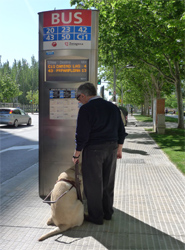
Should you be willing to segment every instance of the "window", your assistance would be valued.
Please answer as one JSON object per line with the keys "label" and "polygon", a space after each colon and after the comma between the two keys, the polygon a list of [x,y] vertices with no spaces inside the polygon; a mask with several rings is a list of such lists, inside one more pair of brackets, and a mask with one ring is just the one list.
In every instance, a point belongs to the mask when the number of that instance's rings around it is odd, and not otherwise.
{"label": "window", "polygon": [[11,109],[1,109],[0,112],[0,114],[9,114],[10,110]]}

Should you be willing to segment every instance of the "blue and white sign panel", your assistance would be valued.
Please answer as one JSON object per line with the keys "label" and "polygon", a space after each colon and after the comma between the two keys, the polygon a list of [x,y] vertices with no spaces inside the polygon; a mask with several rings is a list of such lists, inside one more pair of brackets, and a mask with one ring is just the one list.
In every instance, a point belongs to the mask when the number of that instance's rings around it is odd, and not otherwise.
{"label": "blue and white sign panel", "polygon": [[91,11],[83,10],[60,10],[58,11],[52,11],[44,13],[43,28],[43,50],[66,49],[91,49]]}
{"label": "blue and white sign panel", "polygon": [[54,99],[69,98],[76,98],[76,89],[50,89],[49,94],[50,99]]}

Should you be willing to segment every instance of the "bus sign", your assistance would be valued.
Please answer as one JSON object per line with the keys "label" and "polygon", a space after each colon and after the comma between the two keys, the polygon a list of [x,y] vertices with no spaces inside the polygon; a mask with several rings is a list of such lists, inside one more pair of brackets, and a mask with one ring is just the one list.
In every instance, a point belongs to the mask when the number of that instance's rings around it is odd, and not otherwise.
{"label": "bus sign", "polygon": [[56,49],[91,49],[91,10],[58,10],[54,11],[45,12],[43,18],[43,50]]}

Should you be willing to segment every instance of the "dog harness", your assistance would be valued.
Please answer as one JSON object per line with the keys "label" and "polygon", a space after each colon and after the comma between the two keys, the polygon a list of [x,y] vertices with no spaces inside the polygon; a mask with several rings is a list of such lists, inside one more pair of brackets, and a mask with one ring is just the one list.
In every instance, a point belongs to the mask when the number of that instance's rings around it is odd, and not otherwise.
{"label": "dog harness", "polygon": [[53,191],[53,188],[51,191],[46,197],[43,201],[43,203],[47,203],[51,204],[55,203],[66,194],[74,187],[76,188],[77,194],[78,199],[83,203],[83,202],[80,189],[79,171],[78,166],[78,161],[75,166],[75,182],[73,181],[68,180],[63,178],[59,179],[56,183],[60,182],[61,181],[67,182],[67,183],[71,184],[71,187],[57,198],[55,201],[49,201],[47,200],[50,196]]}

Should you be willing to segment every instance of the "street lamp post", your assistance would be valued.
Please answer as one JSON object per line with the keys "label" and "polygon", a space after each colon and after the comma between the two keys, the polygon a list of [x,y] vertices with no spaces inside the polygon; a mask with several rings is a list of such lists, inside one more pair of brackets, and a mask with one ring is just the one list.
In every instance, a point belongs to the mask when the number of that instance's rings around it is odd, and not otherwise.
{"label": "street lamp post", "polygon": [[123,92],[123,85],[121,85],[121,106],[123,106],[123,97],[124,93],[129,92],[131,92],[131,90],[129,89]]}
{"label": "street lamp post", "polygon": [[113,66],[114,72],[114,78],[113,93],[113,102],[116,102],[116,80],[118,75],[121,71],[123,68],[135,68],[135,66],[133,65],[128,65],[124,66],[120,69],[119,70],[116,75],[116,66],[115,65]]}

